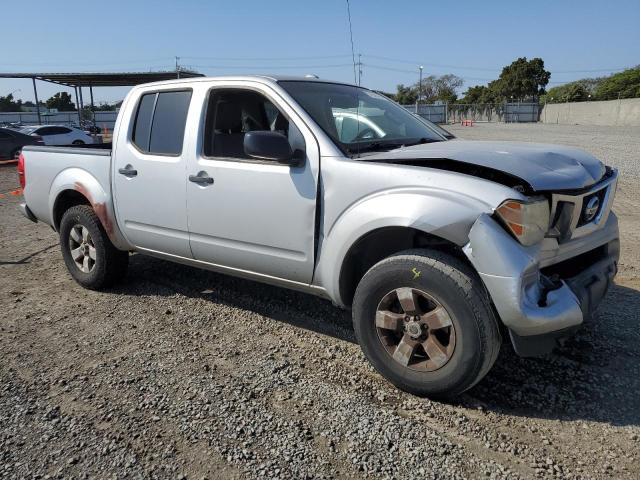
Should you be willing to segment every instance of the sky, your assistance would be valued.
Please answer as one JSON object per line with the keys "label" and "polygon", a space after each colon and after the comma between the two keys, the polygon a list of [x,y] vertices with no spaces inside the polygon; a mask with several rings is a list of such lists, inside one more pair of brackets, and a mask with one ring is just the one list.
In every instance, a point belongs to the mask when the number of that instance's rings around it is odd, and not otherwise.
{"label": "sky", "polygon": [[[233,1],[134,1],[109,0],[104,2],[32,0],[26,1],[3,1],[3,46],[0,50],[0,72],[85,72],[174,70],[177,55],[180,65],[210,75],[258,73],[296,75],[315,74],[323,78],[354,82],[354,74],[346,0],[284,1],[237,0]],[[417,83],[420,65],[424,66],[424,76],[452,73],[464,78],[466,87],[496,79],[503,67],[519,57],[541,57],[552,75],[549,87],[584,77],[602,76],[640,63],[640,0],[524,1],[512,0],[402,1],[350,0],[355,58],[362,54],[362,86],[394,92],[397,84]],[[0,79],[0,94],[33,101],[32,81]],[[95,88],[95,100],[113,102],[123,98],[128,88]],[[50,83],[38,82],[39,99],[45,99],[59,91],[72,91]]]}

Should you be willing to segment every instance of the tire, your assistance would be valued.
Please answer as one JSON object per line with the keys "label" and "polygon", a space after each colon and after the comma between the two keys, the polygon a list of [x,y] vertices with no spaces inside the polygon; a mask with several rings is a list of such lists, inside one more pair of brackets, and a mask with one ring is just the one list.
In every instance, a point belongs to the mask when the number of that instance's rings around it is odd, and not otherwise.
{"label": "tire", "polygon": [[115,248],[109,239],[103,227],[91,206],[87,205],[78,205],[68,209],[61,219],[59,231],[61,251],[68,270],[76,282],[88,289],[99,290],[114,285],[126,275],[128,265],[129,253]]}
{"label": "tire", "polygon": [[84,145],[85,143],[84,141],[80,140],[76,140],[72,142],[72,145]]}
{"label": "tire", "polygon": [[[501,343],[498,323],[483,285],[473,269],[454,256],[434,250],[416,249],[398,253],[379,262],[364,275],[355,292],[352,311],[355,333],[364,354],[378,372],[397,387],[414,395],[435,398],[452,398],[472,387],[486,375],[497,358]],[[416,307],[415,315],[406,315],[412,304]]]}

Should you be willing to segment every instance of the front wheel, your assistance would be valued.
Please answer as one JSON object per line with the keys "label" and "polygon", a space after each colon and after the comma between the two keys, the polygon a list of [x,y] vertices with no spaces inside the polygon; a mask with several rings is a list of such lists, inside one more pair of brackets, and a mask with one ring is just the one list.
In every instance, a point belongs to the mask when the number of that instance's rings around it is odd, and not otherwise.
{"label": "front wheel", "polygon": [[66,265],[72,277],[85,288],[97,290],[111,286],[125,276],[128,264],[128,252],[118,250],[113,246],[93,209],[88,205],[77,205],[67,210],[62,217],[59,230],[61,251]]}
{"label": "front wheel", "polygon": [[421,249],[402,252],[381,261],[368,271],[358,285],[353,302],[353,319],[356,336],[365,355],[377,371],[399,388],[415,395],[434,397],[453,397],[470,388],[483,378],[490,369],[498,354],[501,342],[497,321],[480,280],[472,269],[456,257],[434,250]]}
{"label": "front wheel", "polygon": [[84,145],[85,143],[84,141],[80,140],[76,140],[72,142],[72,145]]}

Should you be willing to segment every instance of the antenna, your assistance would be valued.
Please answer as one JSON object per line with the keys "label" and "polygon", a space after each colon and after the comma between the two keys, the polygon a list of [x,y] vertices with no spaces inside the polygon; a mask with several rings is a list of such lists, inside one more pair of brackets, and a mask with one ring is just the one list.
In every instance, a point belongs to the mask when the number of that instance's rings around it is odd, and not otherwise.
{"label": "antenna", "polygon": [[352,57],[354,77],[354,82],[358,83],[358,80],[356,72],[356,66],[354,46],[353,39],[352,27],[350,9],[350,5],[349,0],[346,0],[347,6],[349,26],[350,37]]}
{"label": "antenna", "polygon": [[363,71],[362,68],[362,64],[363,66],[361,59],[362,54],[360,52],[358,55],[358,86],[361,86],[361,79]]}

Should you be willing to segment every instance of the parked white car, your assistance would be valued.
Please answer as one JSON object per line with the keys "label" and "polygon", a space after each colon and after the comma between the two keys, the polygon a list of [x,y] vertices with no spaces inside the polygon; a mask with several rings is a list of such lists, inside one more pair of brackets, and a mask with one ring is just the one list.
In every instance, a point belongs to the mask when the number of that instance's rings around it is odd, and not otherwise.
{"label": "parked white car", "polygon": [[92,137],[80,129],[61,125],[47,125],[45,126],[29,126],[19,130],[23,133],[30,135],[42,137],[45,145],[70,145],[93,144],[94,142]]}

